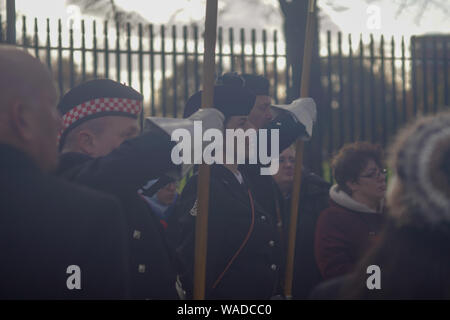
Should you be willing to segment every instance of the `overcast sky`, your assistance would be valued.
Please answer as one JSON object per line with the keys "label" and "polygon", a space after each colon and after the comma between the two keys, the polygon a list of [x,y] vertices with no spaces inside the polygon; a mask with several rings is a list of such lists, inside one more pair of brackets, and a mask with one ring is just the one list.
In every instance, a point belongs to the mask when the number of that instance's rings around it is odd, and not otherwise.
{"label": "overcast sky", "polygon": [[[420,9],[420,3],[427,0],[416,0],[417,5],[412,5],[404,9],[401,14],[396,14],[401,0],[319,0],[318,4],[326,18],[322,19],[321,32],[330,29],[335,30],[339,29],[345,33],[366,34],[404,35],[408,37],[413,34],[436,33],[450,32],[450,1],[446,1],[448,6],[447,12],[431,5],[427,7],[419,23],[415,21]],[[219,25],[260,29],[264,28],[281,30],[282,19],[278,6],[278,0],[219,0],[219,6],[226,9],[225,13],[219,17]],[[124,9],[137,12],[148,21],[156,24],[167,23],[172,16],[173,22],[180,24],[203,20],[205,0],[115,0],[116,4]],[[71,18],[79,17],[75,7],[66,5],[66,0],[16,0],[17,10],[28,17],[49,18],[54,19],[61,18],[65,21]],[[380,22],[379,29],[370,28],[367,24],[371,16],[377,15],[379,11]]]}

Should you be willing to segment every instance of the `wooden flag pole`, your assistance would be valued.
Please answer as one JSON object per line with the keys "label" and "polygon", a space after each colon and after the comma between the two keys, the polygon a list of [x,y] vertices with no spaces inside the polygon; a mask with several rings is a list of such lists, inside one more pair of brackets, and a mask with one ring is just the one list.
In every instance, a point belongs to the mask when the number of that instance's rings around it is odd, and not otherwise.
{"label": "wooden flag pole", "polygon": [[[292,283],[293,279],[294,263],[296,236],[297,225],[302,171],[302,164],[304,148],[303,140],[300,137],[296,142],[296,153],[294,181],[291,204],[291,213],[290,217],[288,238],[287,257],[284,290],[284,294],[287,299],[292,299]],[[308,97],[309,90],[310,68],[314,36],[314,25],[315,19],[314,15],[315,7],[315,0],[308,0],[308,7],[307,22],[305,36],[305,41],[301,80],[300,97]]]}
{"label": "wooden flag pole", "polygon": [[[201,164],[199,168],[199,173],[197,189],[197,198],[198,202],[196,222],[195,239],[194,287],[193,297],[196,301],[205,299],[205,282],[206,266],[207,244],[208,211],[209,203],[210,167],[206,164]],[[203,73],[203,86],[201,106],[203,108],[213,107],[215,63],[215,49],[216,37],[218,0],[206,0],[206,7],[204,48]]]}

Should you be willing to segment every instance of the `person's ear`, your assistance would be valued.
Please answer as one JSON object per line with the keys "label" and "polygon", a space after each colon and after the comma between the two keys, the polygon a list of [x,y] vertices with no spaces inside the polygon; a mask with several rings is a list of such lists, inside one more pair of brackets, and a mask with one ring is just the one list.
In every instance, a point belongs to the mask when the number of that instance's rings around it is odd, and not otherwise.
{"label": "person's ear", "polygon": [[95,146],[95,138],[93,134],[90,131],[86,130],[82,130],[77,133],[77,143],[80,150],[84,153],[91,156],[94,154]]}
{"label": "person's ear", "polygon": [[17,100],[11,103],[10,114],[10,123],[13,129],[21,140],[27,141],[31,141],[35,135],[33,128],[33,123],[37,121],[34,118],[33,112],[32,112],[31,107],[27,106],[20,100]]}

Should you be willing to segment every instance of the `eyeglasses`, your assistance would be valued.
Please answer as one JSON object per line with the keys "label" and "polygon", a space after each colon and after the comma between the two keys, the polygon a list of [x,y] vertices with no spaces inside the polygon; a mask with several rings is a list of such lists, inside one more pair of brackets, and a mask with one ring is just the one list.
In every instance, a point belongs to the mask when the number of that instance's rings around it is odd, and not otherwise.
{"label": "eyeglasses", "polygon": [[368,179],[378,178],[382,175],[386,175],[387,171],[388,170],[384,168],[380,170],[375,170],[370,173],[366,175],[361,175],[360,178],[370,178]]}

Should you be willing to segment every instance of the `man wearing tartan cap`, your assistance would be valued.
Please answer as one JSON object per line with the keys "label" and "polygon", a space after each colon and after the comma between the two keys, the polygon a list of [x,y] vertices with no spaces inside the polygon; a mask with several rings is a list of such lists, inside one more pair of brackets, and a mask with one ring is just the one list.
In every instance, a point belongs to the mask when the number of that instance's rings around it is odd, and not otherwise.
{"label": "man wearing tartan cap", "polygon": [[[58,106],[63,120],[59,144],[61,155],[58,174],[66,179],[98,189],[116,196],[121,201],[127,216],[130,254],[131,297],[135,299],[177,299],[176,275],[173,255],[166,243],[159,222],[138,191],[148,180],[157,178],[164,174],[179,173],[180,168],[171,161],[171,151],[175,143],[170,140],[170,132],[161,126],[140,134],[137,121],[142,109],[143,96],[130,87],[111,80],[101,79],[86,82],[72,89],[64,95]],[[178,127],[192,125],[184,120]],[[224,119],[216,110],[214,115]],[[172,122],[172,129],[178,126]]]}

